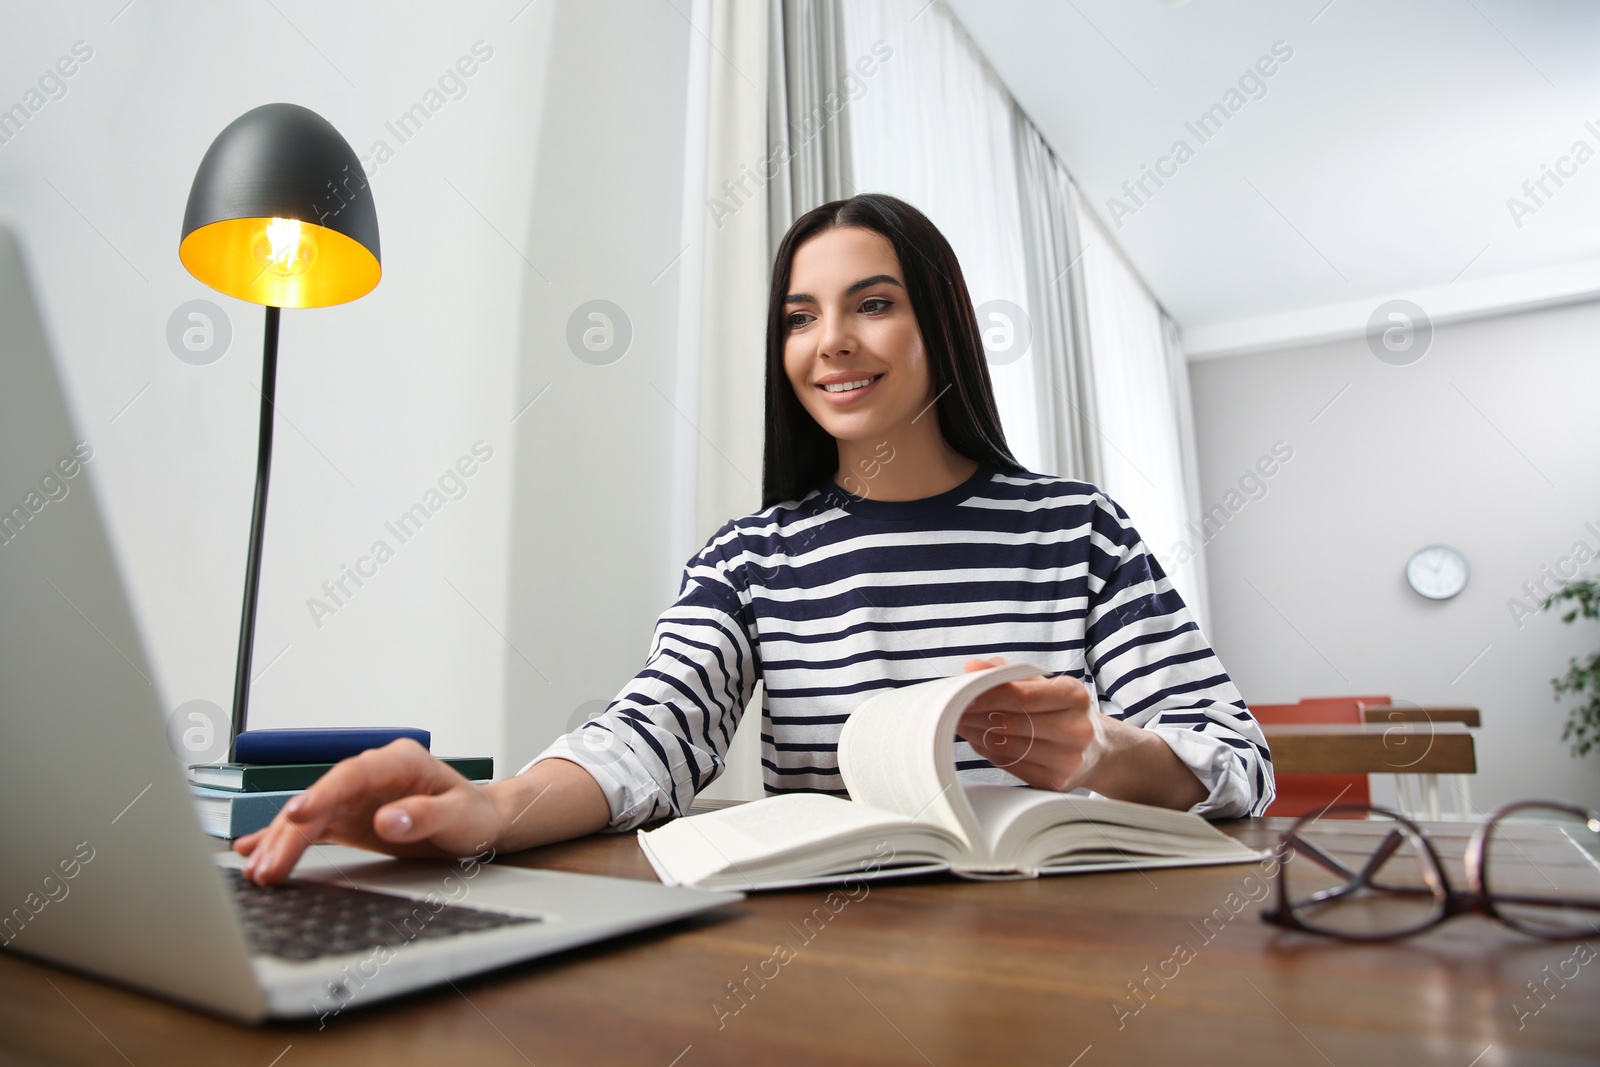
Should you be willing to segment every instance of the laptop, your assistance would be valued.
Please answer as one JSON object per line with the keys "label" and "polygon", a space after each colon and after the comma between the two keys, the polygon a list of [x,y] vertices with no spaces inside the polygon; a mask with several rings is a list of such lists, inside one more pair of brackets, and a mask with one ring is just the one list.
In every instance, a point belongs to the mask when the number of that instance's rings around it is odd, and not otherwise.
{"label": "laptop", "polygon": [[742,894],[705,892],[631,880],[508,867],[480,857],[451,862],[400,861],[353,849],[316,846],[286,885],[262,890],[241,876],[242,859],[202,833],[183,768],[167,742],[162,702],[93,489],[96,450],[110,426],[72,424],[15,236],[0,220],[0,946],[236,1019],[327,1017],[421,987],[695,915],[738,899]]}

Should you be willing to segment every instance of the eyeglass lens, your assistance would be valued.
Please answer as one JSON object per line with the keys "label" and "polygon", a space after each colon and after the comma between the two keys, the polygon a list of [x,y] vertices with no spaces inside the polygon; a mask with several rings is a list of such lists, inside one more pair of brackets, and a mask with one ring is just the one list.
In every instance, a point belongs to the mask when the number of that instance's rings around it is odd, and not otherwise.
{"label": "eyeglass lens", "polygon": [[1320,819],[1300,827],[1291,843],[1296,851],[1284,868],[1286,899],[1299,922],[1310,929],[1345,938],[1395,937],[1433,924],[1443,913],[1446,904],[1437,873],[1418,836],[1406,825],[1374,811],[1366,820]]}
{"label": "eyeglass lens", "polygon": [[1554,807],[1523,807],[1500,818],[1486,841],[1484,860],[1484,889],[1501,919],[1529,933],[1547,937],[1582,936],[1600,933],[1600,822]]}

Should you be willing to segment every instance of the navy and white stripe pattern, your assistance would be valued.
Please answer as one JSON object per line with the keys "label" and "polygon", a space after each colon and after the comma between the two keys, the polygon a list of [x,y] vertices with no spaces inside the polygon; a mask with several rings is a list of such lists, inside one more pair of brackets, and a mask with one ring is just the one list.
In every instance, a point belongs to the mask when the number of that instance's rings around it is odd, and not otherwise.
{"label": "navy and white stripe pattern", "polygon": [[[843,724],[853,709],[878,691],[959,673],[970,658],[1001,655],[1085,680],[1103,712],[1159,733],[1210,790],[1195,812],[1217,818],[1261,813],[1275,794],[1271,760],[1263,734],[1185,606],[1119,506],[1090,484],[1029,473],[1005,474],[983,465],[971,479],[945,494],[918,501],[888,502],[854,496],[833,485],[726,524],[687,566],[679,598],[660,618],[646,665],[602,714],[538,756],[565,758],[588,768],[609,798],[615,831],[680,812],[723,770],[723,756],[759,678],[765,683],[761,748],[766,792],[819,791],[845,795],[835,753]],[[957,768],[964,782],[1021,782],[962,743],[957,744]]]}

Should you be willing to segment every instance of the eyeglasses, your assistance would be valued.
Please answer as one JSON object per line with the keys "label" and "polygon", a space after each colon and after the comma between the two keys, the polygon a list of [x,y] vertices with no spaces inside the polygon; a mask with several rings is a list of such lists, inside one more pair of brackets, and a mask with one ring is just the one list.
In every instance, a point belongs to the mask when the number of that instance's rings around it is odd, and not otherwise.
{"label": "eyeglasses", "polygon": [[1582,938],[1600,933],[1600,815],[1576,806],[1546,801],[1522,801],[1500,807],[1473,831],[1463,853],[1467,890],[1454,890],[1445,877],[1435,840],[1407,818],[1385,808],[1347,804],[1298,819],[1282,836],[1275,903],[1262,912],[1262,920],[1292,929],[1357,941],[1379,941],[1414,935],[1461,914],[1483,914],[1529,935],[1550,939]]}

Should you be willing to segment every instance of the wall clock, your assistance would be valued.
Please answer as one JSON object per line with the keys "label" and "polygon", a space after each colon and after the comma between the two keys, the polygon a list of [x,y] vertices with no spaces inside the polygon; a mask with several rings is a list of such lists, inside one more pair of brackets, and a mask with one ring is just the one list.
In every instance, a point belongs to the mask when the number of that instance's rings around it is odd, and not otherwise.
{"label": "wall clock", "polygon": [[1429,545],[1418,550],[1408,560],[1405,570],[1406,579],[1414,591],[1423,597],[1434,600],[1447,600],[1459,594],[1465,587],[1469,574],[1466,560],[1455,549],[1442,545]]}

